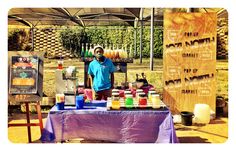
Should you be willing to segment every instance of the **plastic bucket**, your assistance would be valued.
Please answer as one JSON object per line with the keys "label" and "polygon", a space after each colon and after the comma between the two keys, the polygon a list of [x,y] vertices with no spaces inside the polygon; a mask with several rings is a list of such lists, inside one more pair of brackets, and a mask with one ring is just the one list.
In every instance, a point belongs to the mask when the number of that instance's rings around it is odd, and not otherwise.
{"label": "plastic bucket", "polygon": [[194,111],[195,118],[195,122],[201,124],[208,124],[210,121],[210,109],[209,105],[205,104],[195,104]]}
{"label": "plastic bucket", "polygon": [[64,102],[59,102],[57,103],[56,104],[57,110],[64,110]]}
{"label": "plastic bucket", "polygon": [[192,119],[194,115],[192,112],[184,111],[182,112],[181,113],[181,123],[186,126],[191,126],[192,124]]}
{"label": "plastic bucket", "polygon": [[84,99],[82,95],[78,95],[80,96],[76,96],[76,109],[83,109],[84,103]]}

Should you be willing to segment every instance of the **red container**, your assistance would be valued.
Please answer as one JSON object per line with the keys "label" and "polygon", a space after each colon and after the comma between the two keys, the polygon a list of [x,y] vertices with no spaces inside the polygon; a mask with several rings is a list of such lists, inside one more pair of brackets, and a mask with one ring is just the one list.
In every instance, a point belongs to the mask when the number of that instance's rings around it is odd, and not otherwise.
{"label": "red container", "polygon": [[58,69],[63,69],[63,61],[58,61]]}
{"label": "red container", "polygon": [[139,98],[139,107],[144,108],[147,106],[147,97],[144,95],[140,95]]}

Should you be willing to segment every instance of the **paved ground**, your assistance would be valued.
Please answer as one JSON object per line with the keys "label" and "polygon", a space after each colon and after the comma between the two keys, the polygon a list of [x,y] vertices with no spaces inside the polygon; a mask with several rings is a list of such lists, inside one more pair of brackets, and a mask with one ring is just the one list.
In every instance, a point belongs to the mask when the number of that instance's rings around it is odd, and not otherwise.
{"label": "paved ground", "polygon": [[[180,143],[224,143],[228,138],[228,118],[226,117],[221,117],[211,121],[210,124],[204,125],[183,126],[182,124],[175,124],[176,132],[178,137],[180,141]],[[27,128],[25,127],[9,127],[8,130],[8,138],[10,142],[15,143],[28,143],[27,132]],[[15,113],[10,116],[9,117],[9,123],[19,123],[26,122],[25,119],[25,115],[23,114]],[[31,129],[32,137],[32,141],[35,143],[41,143],[39,139],[40,137],[40,132],[39,127],[32,127]],[[88,141],[81,139],[74,139],[76,140],[71,140],[65,143],[102,143],[104,142],[98,141]],[[35,114],[31,114],[31,123],[36,122],[34,123],[38,122],[37,119],[37,115]],[[43,114],[43,121],[45,125],[47,114]]]}

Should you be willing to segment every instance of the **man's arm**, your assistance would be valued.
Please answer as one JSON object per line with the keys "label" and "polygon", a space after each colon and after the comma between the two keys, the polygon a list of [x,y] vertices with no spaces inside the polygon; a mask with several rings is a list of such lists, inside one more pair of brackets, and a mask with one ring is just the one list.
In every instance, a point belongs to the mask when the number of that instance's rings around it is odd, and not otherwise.
{"label": "man's arm", "polygon": [[93,87],[93,76],[91,75],[89,75],[90,82],[92,91],[92,99],[95,100],[95,91]]}
{"label": "man's arm", "polygon": [[93,77],[94,76],[90,75],[89,76],[91,87],[93,90]]}
{"label": "man's arm", "polygon": [[115,88],[114,87],[114,73],[111,73],[111,89]]}

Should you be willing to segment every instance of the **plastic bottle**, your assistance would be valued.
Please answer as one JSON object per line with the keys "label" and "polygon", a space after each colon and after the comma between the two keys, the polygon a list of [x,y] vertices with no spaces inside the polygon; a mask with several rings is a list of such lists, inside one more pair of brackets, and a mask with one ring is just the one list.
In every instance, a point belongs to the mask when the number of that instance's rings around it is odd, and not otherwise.
{"label": "plastic bottle", "polygon": [[81,57],[84,57],[85,52],[84,51],[84,47],[82,47],[81,53]]}
{"label": "plastic bottle", "polygon": [[93,52],[94,48],[92,44],[90,44],[89,52],[88,53],[88,57],[93,57]]}
{"label": "plastic bottle", "polygon": [[117,50],[115,54],[115,59],[120,59],[119,51]]}
{"label": "plastic bottle", "polygon": [[89,51],[88,57],[93,57],[93,55],[92,51]]}
{"label": "plastic bottle", "polygon": [[104,53],[103,55],[107,58],[108,58],[107,55],[107,48],[108,50],[107,44],[105,44]]}
{"label": "plastic bottle", "polygon": [[106,53],[106,57],[108,58],[112,58],[111,57],[110,49],[108,49]]}
{"label": "plastic bottle", "polygon": [[88,54],[88,44],[86,42],[86,48],[84,56],[86,59],[89,55]]}
{"label": "plastic bottle", "polygon": [[85,53],[84,57],[86,58],[90,55],[88,55],[88,50],[86,50]]}

